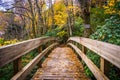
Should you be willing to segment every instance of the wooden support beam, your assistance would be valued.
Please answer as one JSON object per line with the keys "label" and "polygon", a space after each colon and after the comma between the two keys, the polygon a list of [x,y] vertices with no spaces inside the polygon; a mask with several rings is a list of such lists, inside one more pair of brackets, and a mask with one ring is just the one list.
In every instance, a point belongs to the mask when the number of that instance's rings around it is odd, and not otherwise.
{"label": "wooden support beam", "polygon": [[85,48],[82,44],[82,52],[86,54]]}
{"label": "wooden support beam", "polygon": [[110,64],[108,61],[101,57],[100,60],[100,70],[107,76],[109,76]]}
{"label": "wooden support beam", "polygon": [[104,67],[105,69],[104,65],[105,66],[104,62],[104,58],[101,57],[100,60],[100,69],[104,74]]}
{"label": "wooden support beam", "polygon": [[14,74],[14,75],[22,69],[22,58],[21,57],[13,61]]}
{"label": "wooden support beam", "polygon": [[[38,51],[40,53],[41,53],[43,49],[42,50],[42,46],[43,45],[39,46]],[[42,62],[41,60],[40,60],[37,65],[38,67],[42,67],[42,64],[41,66]]]}

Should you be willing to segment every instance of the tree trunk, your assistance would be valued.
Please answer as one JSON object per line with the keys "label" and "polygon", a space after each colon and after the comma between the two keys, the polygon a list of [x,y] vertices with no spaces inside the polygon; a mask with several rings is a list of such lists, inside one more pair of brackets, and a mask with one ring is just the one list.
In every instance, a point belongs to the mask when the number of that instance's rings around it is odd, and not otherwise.
{"label": "tree trunk", "polygon": [[78,0],[80,4],[82,11],[83,16],[82,16],[84,20],[84,37],[89,37],[91,33],[90,20],[90,6],[91,8],[90,4],[91,4],[90,0]]}
{"label": "tree trunk", "polygon": [[54,19],[54,8],[52,2],[52,0],[50,0],[51,13],[52,17],[52,28],[53,30],[55,25],[53,24],[55,24]]}
{"label": "tree trunk", "polygon": [[75,20],[74,13],[74,5],[73,0],[71,0],[71,4],[73,8],[72,11],[71,24],[72,28],[71,26],[72,30],[75,24]]}
{"label": "tree trunk", "polygon": [[30,10],[32,18],[31,22],[32,20],[32,26],[33,38],[36,37],[36,32],[35,27],[35,23],[34,19],[35,21],[35,16],[33,10],[32,2],[33,1],[29,0],[28,1],[30,8]]}
{"label": "tree trunk", "polygon": [[[67,18],[68,30],[69,36],[68,34],[69,37],[72,36],[72,32],[71,19],[70,12],[71,11],[67,10],[68,18]],[[69,5],[68,4],[68,0],[65,0],[65,6],[68,7]]]}
{"label": "tree trunk", "polygon": [[39,3],[38,0],[35,0],[37,9],[38,15],[39,21],[38,19],[38,24],[40,27],[41,30],[42,28],[42,32],[40,32],[41,34],[39,35],[44,34],[43,28],[44,28],[43,20],[42,15],[42,0],[40,0],[40,6],[37,4]]}

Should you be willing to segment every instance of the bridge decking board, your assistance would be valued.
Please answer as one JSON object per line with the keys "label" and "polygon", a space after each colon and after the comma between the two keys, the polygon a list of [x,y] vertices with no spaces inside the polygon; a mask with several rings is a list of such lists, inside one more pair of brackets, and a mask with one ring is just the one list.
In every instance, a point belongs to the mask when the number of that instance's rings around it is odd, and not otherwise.
{"label": "bridge decking board", "polygon": [[89,78],[85,75],[83,67],[81,63],[77,57],[74,53],[72,49],[68,47],[57,47],[57,48],[53,50],[45,61],[43,62],[42,67],[43,68],[38,69],[38,70],[32,79],[33,80],[48,80],[46,79],[51,80],[89,80]]}

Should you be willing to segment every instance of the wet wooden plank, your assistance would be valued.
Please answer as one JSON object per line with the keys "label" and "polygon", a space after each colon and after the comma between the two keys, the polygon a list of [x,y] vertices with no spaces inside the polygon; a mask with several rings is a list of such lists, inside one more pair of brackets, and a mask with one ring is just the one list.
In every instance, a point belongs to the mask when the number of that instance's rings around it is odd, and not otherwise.
{"label": "wet wooden plank", "polygon": [[75,50],[79,55],[82,59],[87,65],[96,78],[98,80],[110,80],[104,75],[105,74],[101,72],[100,69],[98,69],[96,65],[88,58],[87,57],[83,52],[78,49],[80,48],[78,48],[74,45],[70,43],[67,45],[70,45],[74,50],[75,48]]}
{"label": "wet wooden plank", "polygon": [[32,50],[36,48],[42,44],[48,41],[55,40],[55,38],[46,37],[42,37],[40,38],[32,39],[25,41],[14,44],[9,45],[1,47],[0,48],[0,67],[1,67],[9,63],[10,62],[11,62],[16,59],[24,55]]}

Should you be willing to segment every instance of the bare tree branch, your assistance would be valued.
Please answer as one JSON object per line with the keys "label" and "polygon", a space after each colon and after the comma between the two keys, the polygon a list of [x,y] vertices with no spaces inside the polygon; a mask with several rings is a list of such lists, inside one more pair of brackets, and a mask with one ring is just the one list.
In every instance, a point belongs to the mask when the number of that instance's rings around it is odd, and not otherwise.
{"label": "bare tree branch", "polygon": [[2,11],[5,13],[9,13],[21,15],[26,17],[32,20],[32,18],[28,16],[21,13],[14,12]]}

